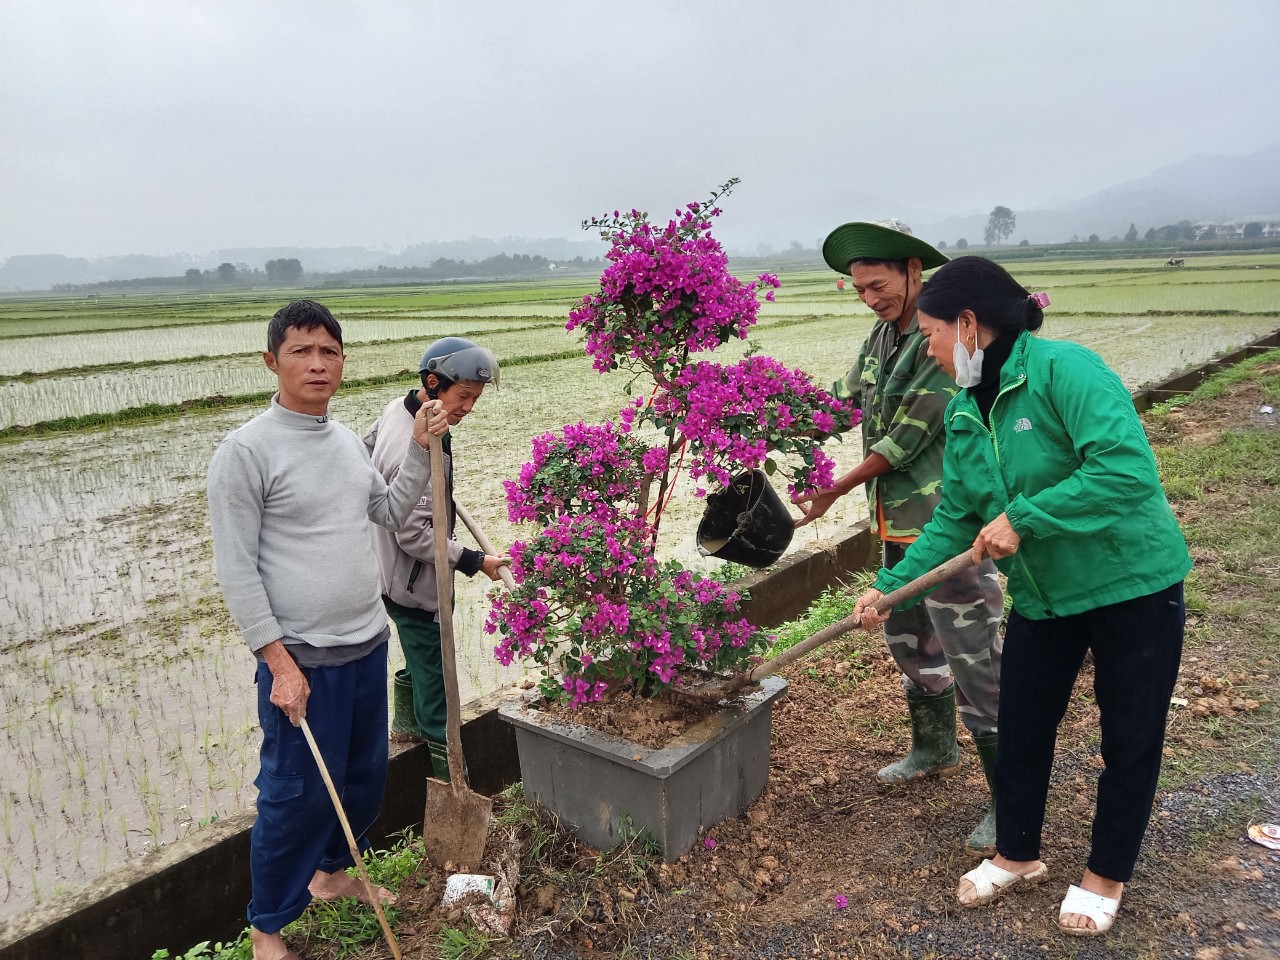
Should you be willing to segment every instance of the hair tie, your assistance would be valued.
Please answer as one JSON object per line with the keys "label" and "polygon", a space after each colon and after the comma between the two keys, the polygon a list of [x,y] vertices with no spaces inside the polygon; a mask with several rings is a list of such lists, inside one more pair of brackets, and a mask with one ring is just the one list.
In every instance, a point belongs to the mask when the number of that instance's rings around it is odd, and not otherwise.
{"label": "hair tie", "polygon": [[1051,304],[1050,298],[1047,292],[1041,292],[1033,293],[1028,295],[1028,300],[1035,302],[1042,310]]}

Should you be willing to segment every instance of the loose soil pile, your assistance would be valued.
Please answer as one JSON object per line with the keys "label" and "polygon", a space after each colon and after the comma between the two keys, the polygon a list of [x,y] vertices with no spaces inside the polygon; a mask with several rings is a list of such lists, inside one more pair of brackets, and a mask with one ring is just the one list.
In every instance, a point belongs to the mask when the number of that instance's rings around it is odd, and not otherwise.
{"label": "loose soil pile", "polygon": [[[560,722],[584,725],[650,748],[662,747],[689,728],[710,716],[717,708],[714,700],[700,702],[692,697],[673,699],[664,694],[654,698],[644,698],[630,688],[607,692],[602,700],[574,709],[563,703],[539,703],[538,708],[541,713]],[[702,682],[701,678],[691,678],[691,682]]]}
{"label": "loose soil pile", "polygon": [[[970,739],[961,733],[967,763],[958,776],[895,788],[877,786],[874,772],[906,751],[910,737],[899,679],[878,635],[856,634],[785,671],[792,687],[774,707],[773,760],[768,788],[744,816],[717,825],[693,852],[668,866],[635,843],[601,855],[524,811],[517,797],[504,800],[508,825],[495,825],[488,854],[494,860],[513,848],[523,862],[513,939],[491,941],[488,956],[539,958],[902,958],[1184,957],[1205,960],[1280,957],[1280,855],[1246,840],[1249,823],[1280,818],[1275,702],[1280,617],[1272,593],[1248,578],[1231,580],[1205,575],[1207,613],[1190,618],[1189,641],[1171,715],[1165,774],[1142,855],[1112,935],[1100,940],[1068,940],[1055,927],[1058,904],[1085,867],[1100,757],[1098,721],[1087,664],[1060,732],[1044,835],[1049,881],[983,909],[962,910],[953,898],[956,882],[974,863],[963,854],[963,841],[985,810],[988,795]],[[438,907],[445,875],[426,865],[418,887],[402,892],[397,928],[407,957],[440,957],[440,928],[468,926],[462,914]],[[1225,398],[1198,405],[1162,427],[1161,441],[1205,442],[1227,427],[1247,429],[1259,403],[1255,387],[1244,383]],[[1233,489],[1222,494],[1235,505],[1275,492]],[[1210,550],[1191,544],[1202,571],[1216,563]],[[312,944],[306,956],[324,956],[324,945]],[[1210,494],[1194,510],[1216,509]],[[364,957],[388,956],[381,944]]]}

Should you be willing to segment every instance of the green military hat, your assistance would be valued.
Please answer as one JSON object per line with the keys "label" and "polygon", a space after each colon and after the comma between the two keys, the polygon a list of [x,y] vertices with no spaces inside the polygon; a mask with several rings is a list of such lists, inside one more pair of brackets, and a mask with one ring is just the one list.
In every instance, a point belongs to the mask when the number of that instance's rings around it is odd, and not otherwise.
{"label": "green military hat", "polygon": [[823,256],[828,265],[838,273],[848,275],[848,264],[853,260],[866,258],[890,260],[905,260],[915,257],[921,259],[923,269],[930,269],[948,262],[949,258],[927,243],[913,236],[905,223],[895,219],[881,222],[851,222],[838,227],[829,234],[823,244]]}

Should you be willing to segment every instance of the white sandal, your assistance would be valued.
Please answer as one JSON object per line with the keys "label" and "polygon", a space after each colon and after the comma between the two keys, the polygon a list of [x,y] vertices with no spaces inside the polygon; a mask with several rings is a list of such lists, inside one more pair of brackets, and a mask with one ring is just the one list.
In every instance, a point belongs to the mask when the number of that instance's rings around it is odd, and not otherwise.
{"label": "white sandal", "polygon": [[[1067,894],[1062,903],[1059,914],[1058,926],[1062,933],[1070,936],[1089,937],[1105,934],[1111,927],[1119,908],[1120,898],[1110,898],[1090,892],[1075,885],[1070,885]],[[1087,917],[1096,924],[1093,928],[1064,926],[1062,921],[1065,914],[1074,914]]]}
{"label": "white sandal", "polygon": [[974,886],[974,898],[969,901],[961,900],[957,889],[957,900],[962,907],[970,908],[987,905],[1010,890],[1024,884],[1033,885],[1039,882],[1048,872],[1047,865],[1043,863],[1029,874],[1021,875],[1001,868],[988,859],[984,859],[978,867],[964,874],[961,880],[968,880]]}

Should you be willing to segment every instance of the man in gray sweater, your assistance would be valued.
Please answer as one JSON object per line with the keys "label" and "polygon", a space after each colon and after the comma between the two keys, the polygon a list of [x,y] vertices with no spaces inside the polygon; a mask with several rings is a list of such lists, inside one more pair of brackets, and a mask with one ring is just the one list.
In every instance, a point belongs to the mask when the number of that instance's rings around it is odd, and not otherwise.
{"label": "man in gray sweater", "polygon": [[340,385],[344,359],[341,328],[325,306],[305,299],[282,308],[270,321],[264,363],[277,377],[279,388],[269,409],[227,436],[215,452],[208,474],[208,495],[218,578],[230,612],[257,660],[258,712],[263,733],[257,819],[251,834],[252,897],[248,909],[255,960],[290,958],[279,930],[302,913],[310,899],[391,897],[385,889],[371,890],[345,872],[352,862],[347,842],[298,722],[306,716],[362,848],[381,802],[387,767],[386,645],[389,633],[368,521],[394,529],[403,528],[429,481],[428,433],[443,436],[449,421],[437,402],[417,411],[399,474],[390,486],[374,468],[359,437],[328,417],[328,403]]}

